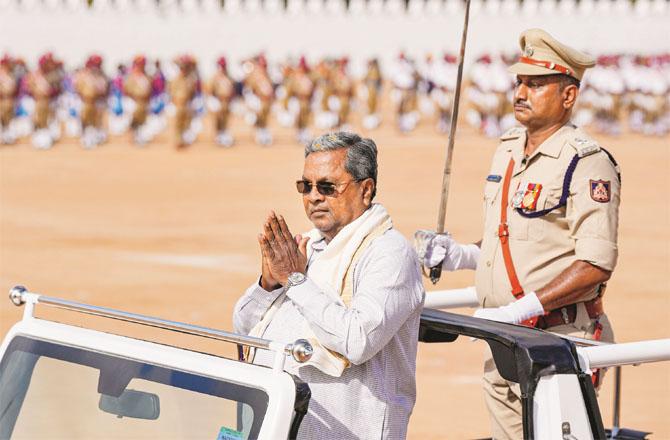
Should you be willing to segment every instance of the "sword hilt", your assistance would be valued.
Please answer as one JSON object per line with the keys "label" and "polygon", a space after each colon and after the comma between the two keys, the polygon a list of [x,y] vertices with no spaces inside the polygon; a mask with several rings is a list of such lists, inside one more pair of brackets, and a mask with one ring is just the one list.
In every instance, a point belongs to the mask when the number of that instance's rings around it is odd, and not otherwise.
{"label": "sword hilt", "polygon": [[442,269],[442,265],[441,263],[436,266],[431,268],[430,271],[430,279],[433,284],[436,284],[439,280],[441,276]]}

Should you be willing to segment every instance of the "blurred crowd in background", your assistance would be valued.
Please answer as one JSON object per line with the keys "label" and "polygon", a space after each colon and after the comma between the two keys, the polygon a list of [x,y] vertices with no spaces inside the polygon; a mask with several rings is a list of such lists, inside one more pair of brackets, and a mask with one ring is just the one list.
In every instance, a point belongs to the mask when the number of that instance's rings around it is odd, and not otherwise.
{"label": "blurred crowd in background", "polygon": [[[217,59],[215,73],[206,78],[200,77],[198,61],[192,55],[182,55],[168,62],[137,55],[125,64],[106,66],[101,55],[90,55],[82,66],[70,70],[52,53],[42,54],[34,65],[19,57],[4,55],[0,61],[0,142],[7,145],[29,137],[35,148],[50,149],[62,136],[79,137],[84,148],[93,148],[105,142],[109,136],[131,132],[135,144],[146,145],[170,126],[174,147],[183,148],[198,140],[207,114],[214,122],[214,142],[226,148],[235,143],[231,124],[246,123],[254,127],[256,143],[267,146],[273,142],[270,119],[285,127],[294,127],[297,143],[309,142],[313,134],[334,129],[348,130],[354,116],[366,130],[374,130],[382,124],[391,124],[403,133],[411,133],[421,121],[432,124],[441,133],[449,132],[458,65],[456,56],[450,53],[430,54],[415,58],[400,52],[392,63],[382,64],[376,59],[369,59],[362,75],[351,75],[348,57],[338,57],[309,60],[304,57],[270,62],[263,53],[231,64],[224,56]],[[670,54],[645,55],[614,54],[599,56],[597,67],[589,71],[581,85],[581,97],[573,122],[610,135],[618,135],[628,130],[646,135],[665,136],[670,130]],[[519,55],[504,54],[482,54],[466,69],[462,101],[462,117],[486,136],[497,137],[516,123],[511,109],[515,79],[506,69]]]}

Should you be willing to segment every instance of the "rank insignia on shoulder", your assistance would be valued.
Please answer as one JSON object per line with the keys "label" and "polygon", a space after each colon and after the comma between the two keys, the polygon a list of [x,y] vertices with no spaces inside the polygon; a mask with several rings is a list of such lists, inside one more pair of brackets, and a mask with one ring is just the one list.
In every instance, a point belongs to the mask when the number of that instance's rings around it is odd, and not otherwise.
{"label": "rank insignia on shoulder", "polygon": [[602,180],[590,180],[590,195],[593,200],[600,203],[606,203],[610,201],[611,197],[611,182]]}
{"label": "rank insignia on shoulder", "polygon": [[486,179],[487,181],[492,182],[499,182],[502,180],[502,176],[500,175],[488,175]]}

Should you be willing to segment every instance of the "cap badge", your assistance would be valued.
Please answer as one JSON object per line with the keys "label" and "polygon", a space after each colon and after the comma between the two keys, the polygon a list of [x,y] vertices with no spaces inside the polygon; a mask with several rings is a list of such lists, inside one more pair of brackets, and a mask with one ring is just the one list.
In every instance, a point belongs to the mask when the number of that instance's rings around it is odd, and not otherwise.
{"label": "cap badge", "polygon": [[529,57],[533,55],[534,51],[533,47],[531,45],[527,45],[524,50],[524,56]]}

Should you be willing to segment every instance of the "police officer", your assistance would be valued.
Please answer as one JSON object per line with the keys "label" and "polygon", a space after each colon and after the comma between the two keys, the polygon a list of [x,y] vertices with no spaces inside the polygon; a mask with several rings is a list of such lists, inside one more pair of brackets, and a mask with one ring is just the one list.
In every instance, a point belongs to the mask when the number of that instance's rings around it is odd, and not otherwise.
{"label": "police officer", "polygon": [[[494,156],[484,190],[484,231],[482,240],[475,244],[459,244],[449,235],[417,231],[417,246],[425,245],[424,265],[431,267],[441,263],[444,270],[476,269],[476,290],[482,308],[475,313],[476,317],[545,329],[558,333],[594,339],[613,340],[613,334],[601,302],[605,285],[616,265],[620,178],[615,160],[599,144],[570,122],[584,72],[595,64],[593,58],[561,43],[542,30],[532,28],[521,35],[520,42],[523,54],[509,70],[517,76],[513,100],[515,118],[524,128],[512,128],[503,135]],[[521,399],[519,385],[501,378],[490,355],[485,363],[484,382],[485,399],[491,417],[493,438],[519,439],[523,437]]]}

